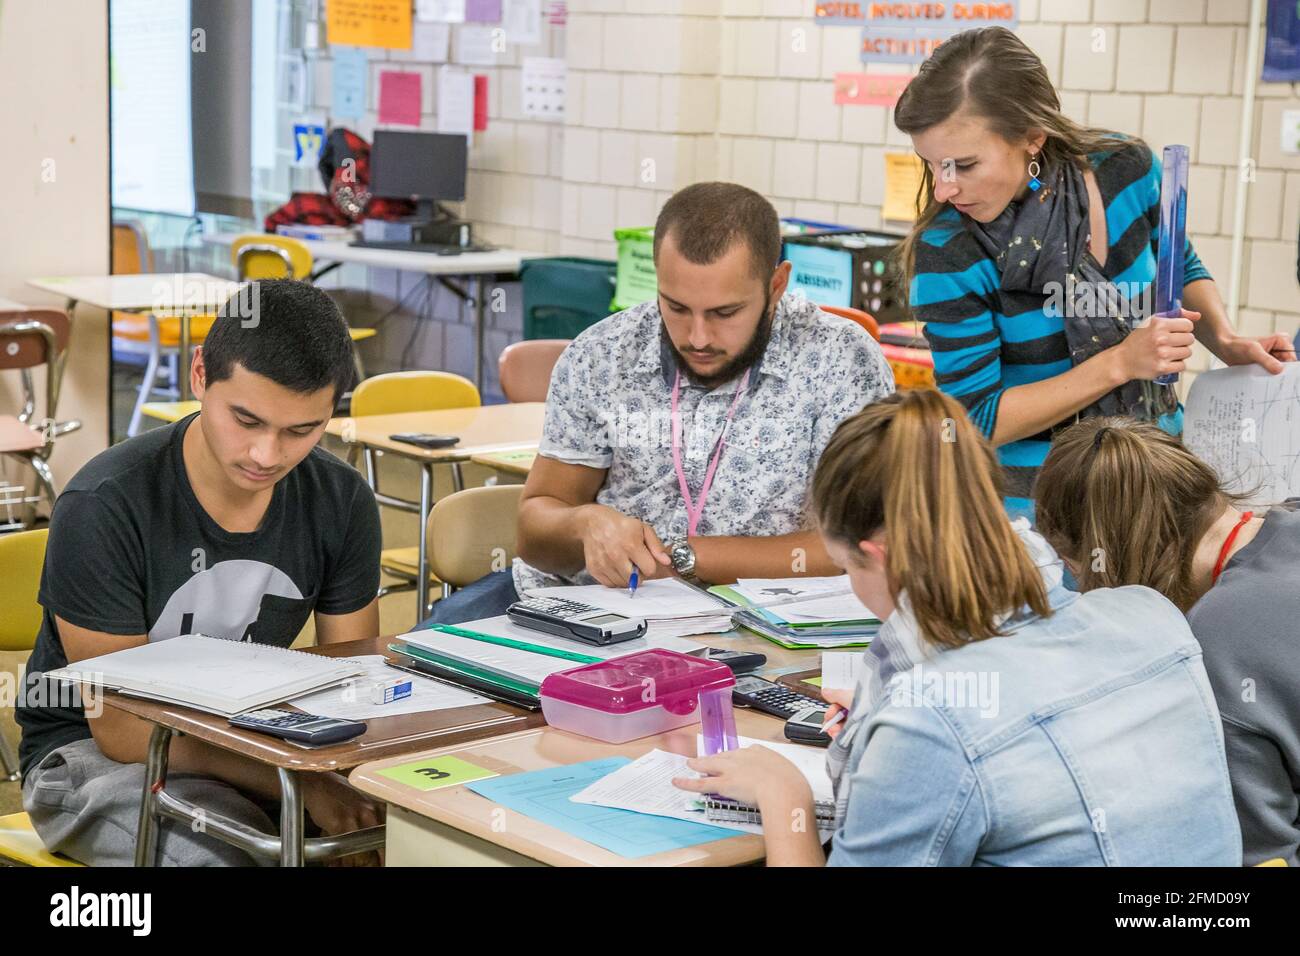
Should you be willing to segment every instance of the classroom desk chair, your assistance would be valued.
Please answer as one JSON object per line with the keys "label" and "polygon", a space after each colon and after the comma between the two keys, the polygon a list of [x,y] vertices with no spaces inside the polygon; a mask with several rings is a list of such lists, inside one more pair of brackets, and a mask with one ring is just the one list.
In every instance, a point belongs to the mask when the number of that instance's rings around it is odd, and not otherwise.
{"label": "classroom desk chair", "polygon": [[[31,651],[41,625],[42,611],[36,599],[48,536],[48,528],[0,536],[0,606],[6,609],[0,617],[0,651]],[[0,817],[0,862],[11,865],[34,866],[79,866],[83,864],[52,854],[46,850],[32,826],[27,814],[20,812]],[[0,735],[0,762],[9,781],[18,780],[18,763],[6,740]]]}
{"label": "classroom desk chair", "polygon": [[[35,509],[40,493],[44,492],[52,509],[58,491],[48,461],[57,438],[81,427],[80,421],[57,422],[56,417],[62,370],[62,358],[66,350],[70,331],[69,319],[64,311],[50,309],[0,312],[0,371],[11,370],[20,371],[24,404],[18,415],[0,414],[0,454],[18,459],[33,470],[37,487],[32,495],[23,498],[22,527],[30,526],[35,518]],[[42,419],[36,417],[37,404],[32,369],[45,366],[45,393]]]}
{"label": "classroom desk chair", "polygon": [[552,371],[560,356],[571,340],[567,339],[537,339],[513,343],[502,351],[499,358],[499,379],[503,393],[509,402],[545,402],[547,395]]}
{"label": "classroom desk chair", "polygon": [[[359,382],[352,395],[350,413],[353,417],[481,406],[479,391],[469,380],[452,373],[437,371],[405,371],[377,375]],[[381,570],[398,579],[398,583],[381,587],[378,594],[380,598],[396,593],[417,589],[419,574],[418,547],[386,548],[381,553]],[[380,504],[401,510],[419,513],[419,503],[380,493],[376,452],[367,446],[364,450],[366,480]],[[460,463],[451,463],[453,488],[458,491],[463,488],[463,477]],[[439,583],[437,576],[430,573],[430,585]],[[348,456],[355,465],[355,452]],[[427,614],[427,606],[420,618]]]}
{"label": "classroom desk chair", "polygon": [[865,311],[858,309],[825,305],[818,305],[821,311],[853,321],[861,326],[878,342],[880,341],[880,332],[878,324],[875,318]]}
{"label": "classroom desk chair", "polygon": [[431,511],[426,531],[430,569],[443,583],[443,597],[448,596],[454,589],[466,586],[491,572],[509,569],[517,551],[517,513],[524,485],[493,485],[462,490],[441,499]]}
{"label": "classroom desk chair", "polygon": [[[230,246],[231,260],[240,281],[266,279],[289,278],[314,282],[338,264],[313,272],[314,260],[309,248],[302,242],[294,238],[265,233],[252,233],[235,237]],[[354,345],[353,351],[358,383],[366,378],[365,369],[355,344],[378,334],[375,328],[348,328]]]}

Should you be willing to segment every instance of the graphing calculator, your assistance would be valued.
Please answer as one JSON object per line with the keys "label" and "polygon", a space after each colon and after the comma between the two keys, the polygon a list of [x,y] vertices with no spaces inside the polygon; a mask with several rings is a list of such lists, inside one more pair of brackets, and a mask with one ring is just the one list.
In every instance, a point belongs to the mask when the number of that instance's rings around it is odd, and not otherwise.
{"label": "graphing calculator", "polygon": [[229,717],[229,723],[233,726],[270,734],[301,744],[316,746],[344,741],[363,734],[368,726],[363,722],[346,720],[272,708],[267,708]]}
{"label": "graphing calculator", "polygon": [[515,602],[506,610],[509,619],[520,626],[602,646],[643,637],[648,627],[644,619],[627,617],[575,601],[556,598],[538,597]]}
{"label": "graphing calculator", "polygon": [[747,676],[737,676],[733,694],[733,703],[739,706],[749,707],[782,719],[788,719],[806,708],[815,707],[824,709],[828,706],[825,702],[796,693],[783,686],[759,677]]}

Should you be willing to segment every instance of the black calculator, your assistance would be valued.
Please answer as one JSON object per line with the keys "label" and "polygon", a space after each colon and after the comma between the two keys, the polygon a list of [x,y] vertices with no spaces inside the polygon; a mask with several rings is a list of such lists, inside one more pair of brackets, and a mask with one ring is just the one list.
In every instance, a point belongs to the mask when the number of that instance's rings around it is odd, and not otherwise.
{"label": "black calculator", "polygon": [[233,726],[265,733],[310,746],[316,746],[344,741],[363,734],[368,727],[364,722],[341,719],[271,708],[267,708],[229,717],[229,723]]}
{"label": "black calculator", "polygon": [[759,677],[747,676],[737,676],[733,694],[733,703],[738,706],[748,707],[773,716],[786,720],[803,710],[811,707],[824,708],[828,706],[825,702],[794,692],[783,686]]}
{"label": "black calculator", "polygon": [[512,603],[507,610],[507,615],[512,622],[521,626],[600,646],[640,638],[646,633],[647,625],[645,619],[628,617],[575,601],[550,597],[536,597]]}

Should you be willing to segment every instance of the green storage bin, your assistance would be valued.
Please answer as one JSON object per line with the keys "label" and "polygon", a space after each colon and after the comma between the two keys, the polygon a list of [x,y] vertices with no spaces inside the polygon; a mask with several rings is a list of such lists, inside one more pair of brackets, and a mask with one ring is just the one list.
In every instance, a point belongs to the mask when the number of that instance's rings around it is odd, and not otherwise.
{"label": "green storage bin", "polygon": [[616,287],[612,306],[617,312],[657,297],[657,282],[653,254],[654,227],[616,229],[615,234],[618,250]]}
{"label": "green storage bin", "polygon": [[615,286],[616,263],[608,260],[571,257],[524,259],[521,269],[523,304],[523,334],[525,339],[571,339],[611,313],[611,300]]}

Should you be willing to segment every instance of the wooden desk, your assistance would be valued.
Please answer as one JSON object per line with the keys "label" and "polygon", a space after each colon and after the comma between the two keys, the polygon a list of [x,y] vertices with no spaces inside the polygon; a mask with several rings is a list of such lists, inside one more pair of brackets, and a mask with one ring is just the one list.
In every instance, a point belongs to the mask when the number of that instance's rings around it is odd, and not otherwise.
{"label": "wooden desk", "polygon": [[[472,460],[474,455],[534,448],[541,434],[545,403],[513,403],[467,408],[331,419],[326,432],[363,448],[366,458],[367,476],[380,504],[419,514],[418,563],[416,583],[417,619],[423,619],[428,602],[429,574],[425,531],[432,506],[433,465],[448,464],[452,467],[453,487],[457,490],[464,488],[459,464]],[[373,451],[379,450],[418,462],[421,470],[420,498],[418,503],[384,494],[379,491]],[[421,432],[459,436],[459,444],[448,448],[429,449],[394,441],[388,436],[406,432]]]}
{"label": "wooden desk", "polygon": [[[283,793],[280,838],[265,834],[235,834],[230,843],[268,855],[278,849],[281,865],[302,865],[305,860],[378,847],[383,835],[369,832],[305,841],[303,836],[304,812],[297,773],[344,772],[364,762],[406,754],[430,747],[459,746],[471,741],[540,726],[544,723],[542,715],[495,702],[467,707],[371,719],[363,736],[325,747],[306,749],[278,738],[229,726],[227,718],[176,705],[123,696],[112,691],[104,693],[104,705],[137,716],[155,725],[150,742],[135,865],[154,865],[158,824],[163,815],[188,824],[195,820],[194,810],[165,791],[168,747],[173,734],[183,734],[277,768]],[[376,638],[305,649],[331,657],[385,654],[389,637]],[[231,836],[212,812],[204,812],[210,830],[223,838]]]}
{"label": "wooden desk", "polygon": [[[352,772],[349,779],[360,790],[387,802],[386,866],[538,865],[577,866],[729,866],[758,863],[765,857],[763,837],[747,834],[641,858],[626,858],[522,814],[501,807],[461,785],[423,792],[380,775],[377,771],[427,756],[423,754],[365,764]],[[473,764],[507,775],[615,756],[636,759],[654,748],[694,756],[699,725],[693,724],[659,735],[613,745],[551,728],[532,730],[461,747],[443,748],[428,755],[454,755]],[[761,740],[784,741],[782,721],[765,715],[736,710],[737,733]]]}
{"label": "wooden desk", "polygon": [[[114,311],[177,315],[180,321],[179,365],[178,382],[182,401],[189,400],[190,324],[193,314],[208,314],[222,306],[241,284],[204,273],[146,273],[97,276],[43,277],[28,280],[29,286],[66,297],[66,308],[71,318],[78,303],[83,302],[105,310],[110,314]],[[66,348],[58,364],[59,376],[67,353]]]}
{"label": "wooden desk", "polygon": [[470,461],[508,475],[527,477],[537,454],[537,447],[533,447],[526,449],[472,455]]}
{"label": "wooden desk", "polygon": [[[509,248],[501,248],[479,252],[464,252],[457,255],[439,255],[435,253],[396,249],[369,248],[339,241],[297,240],[308,248],[314,260],[321,262],[352,263],[371,267],[415,272],[437,277],[457,276],[475,280],[474,292],[470,294],[451,285],[446,285],[467,304],[472,304],[475,341],[475,385],[482,389],[487,281],[492,276],[518,276],[524,260],[546,256],[542,253]],[[244,233],[217,233],[203,236],[203,242],[228,248],[235,238]]]}
{"label": "wooden desk", "polygon": [[[511,811],[506,811],[504,832],[497,832],[501,818],[494,804],[461,786],[421,792],[376,774],[378,770],[431,754],[454,754],[474,764],[506,774],[618,755],[637,757],[654,748],[694,755],[698,723],[662,735],[614,745],[548,728],[481,740],[469,746],[454,745],[394,759],[377,760],[357,767],[349,777],[355,787],[388,803],[386,865],[591,865],[614,866],[736,865],[759,862],[763,857],[762,838],[747,835],[646,858],[628,859]],[[699,635],[695,639],[709,646],[764,653],[769,661],[755,673],[773,681],[788,673],[804,672],[821,665],[818,649],[785,649],[745,630]],[[737,732],[758,739],[785,741],[782,721],[763,714],[736,709]]]}

